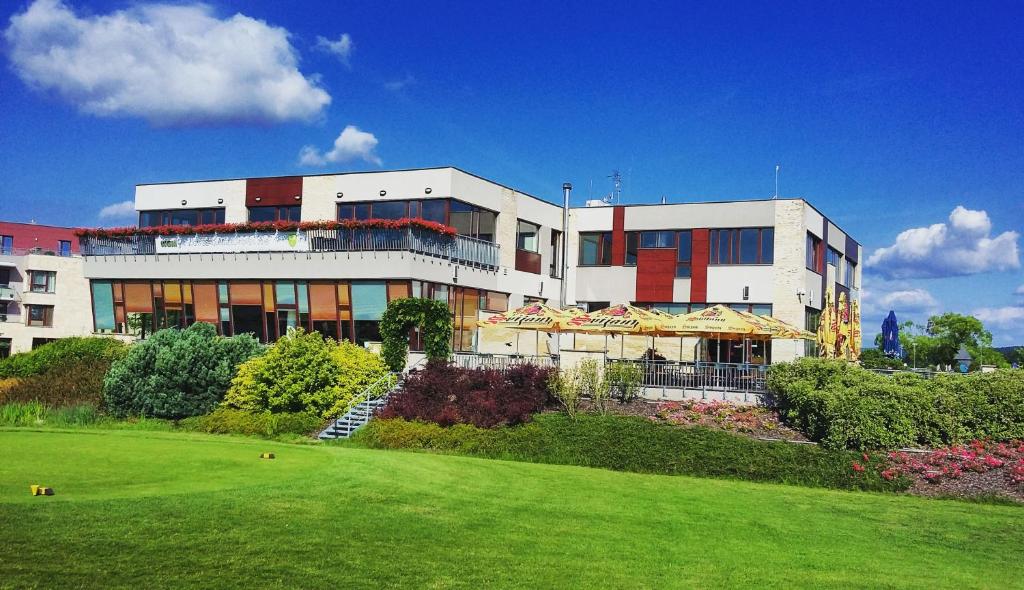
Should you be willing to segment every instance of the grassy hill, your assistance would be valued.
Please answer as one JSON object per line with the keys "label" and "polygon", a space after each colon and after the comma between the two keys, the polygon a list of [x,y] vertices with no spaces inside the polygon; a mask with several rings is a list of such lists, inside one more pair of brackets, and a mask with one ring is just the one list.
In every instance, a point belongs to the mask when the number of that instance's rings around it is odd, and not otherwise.
{"label": "grassy hill", "polygon": [[[1007,588],[1024,586],[1022,508],[695,478],[644,475],[583,468],[329,446],[291,445],[241,438],[146,432],[0,430],[0,587],[160,588],[165,587],[270,588],[491,588],[498,587],[585,588],[755,587],[764,588]],[[29,483],[49,484],[57,491],[53,497],[29,497]],[[261,451],[277,452],[276,460],[258,460]]]}

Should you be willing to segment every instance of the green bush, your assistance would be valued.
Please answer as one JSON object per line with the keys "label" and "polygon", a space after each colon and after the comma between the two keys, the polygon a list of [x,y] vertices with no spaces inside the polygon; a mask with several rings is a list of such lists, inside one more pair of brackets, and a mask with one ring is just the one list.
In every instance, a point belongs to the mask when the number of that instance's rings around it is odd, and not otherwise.
{"label": "green bush", "polygon": [[295,330],[268,348],[265,354],[251,359],[240,367],[224,400],[225,406],[250,412],[292,413],[309,412],[327,419],[347,411],[355,398],[369,386],[388,375],[385,365],[379,357],[363,348],[348,342],[338,343],[331,339],[325,339],[317,332],[307,333],[301,330]]}
{"label": "green bush", "polygon": [[104,381],[104,402],[107,409],[114,416],[142,416],[162,418],[180,418],[208,413],[222,400],[240,364],[260,352],[262,346],[250,335],[240,335],[227,338],[218,336],[211,324],[197,323],[183,330],[175,329],[160,330],[147,339],[133,345],[124,357],[114,362]]}
{"label": "green bush", "polygon": [[1024,437],[1024,371],[1010,370],[962,375],[939,375],[930,379],[911,373],[880,375],[845,362],[816,359],[802,359],[796,362],[776,364],[770,367],[767,384],[782,417],[789,425],[829,448],[889,449],[915,445],[942,446],[961,443],[978,438],[1006,440]]}
{"label": "green bush", "polygon": [[464,424],[446,427],[428,423],[375,419],[356,432],[352,442],[373,448],[426,450],[490,458],[556,464],[574,465],[644,473],[714,477],[844,489],[889,490],[905,489],[909,483],[901,477],[890,482],[882,478],[876,468],[855,473],[851,465],[861,457],[857,453],[824,449],[816,446],[760,441],[743,436],[698,427],[684,428],[655,423],[639,417],[582,414],[573,419],[563,414],[544,414],[521,426],[483,429]]}
{"label": "green bush", "polygon": [[273,414],[269,412],[256,413],[221,407],[206,415],[192,417],[181,420],[178,424],[181,429],[218,434],[234,434],[264,436],[273,436],[284,434],[310,435],[320,430],[325,422],[313,413],[287,413]]}
{"label": "green bush", "polygon": [[29,352],[19,353],[0,360],[0,379],[15,377],[21,378],[48,373],[53,369],[72,363],[100,363],[109,366],[111,362],[123,356],[127,346],[116,339],[101,337],[70,337],[57,340],[39,347]]}

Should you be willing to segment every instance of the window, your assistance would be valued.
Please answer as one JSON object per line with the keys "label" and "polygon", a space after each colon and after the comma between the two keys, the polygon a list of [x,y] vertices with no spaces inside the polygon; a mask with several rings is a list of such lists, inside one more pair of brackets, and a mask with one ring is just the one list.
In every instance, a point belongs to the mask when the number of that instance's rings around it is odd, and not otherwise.
{"label": "window", "polygon": [[503,293],[492,291],[480,291],[480,309],[484,311],[493,312],[503,312],[508,310],[508,295]]}
{"label": "window", "polygon": [[27,321],[27,326],[46,327],[52,327],[54,306],[40,305],[26,305],[28,314]]}
{"label": "window", "polygon": [[635,306],[648,309],[658,310],[675,315],[688,313],[690,311],[688,303],[634,303]]}
{"label": "window", "polygon": [[675,247],[675,232],[671,231],[649,231],[640,233],[640,248],[668,248]]}
{"label": "window", "polygon": [[595,302],[588,302],[580,304],[586,312],[591,312],[596,311],[610,307],[610,301],[597,301]]}
{"label": "window", "polygon": [[[821,315],[821,311],[806,306],[805,311],[805,329],[811,332],[817,332],[820,323]],[[804,357],[818,357],[818,352],[816,340],[804,340]]]}
{"label": "window", "polygon": [[552,229],[550,233],[549,258],[549,273],[552,278],[561,278],[561,238],[562,232]]}
{"label": "window", "polygon": [[636,265],[638,253],[640,238],[639,232],[628,232],[626,235],[626,248],[624,265]]}
{"label": "window", "polygon": [[301,215],[301,206],[296,205],[294,206],[271,206],[249,207],[249,222],[262,222],[291,221],[296,222],[300,221]]}
{"label": "window", "polygon": [[447,200],[427,200],[422,202],[421,211],[422,219],[444,224],[447,223],[446,217],[447,215]]}
{"label": "window", "polygon": [[30,290],[34,293],[53,293],[55,290],[55,272],[51,271],[43,271],[29,270],[30,280]]}
{"label": "window", "polygon": [[460,201],[445,199],[432,199],[428,200],[407,200],[360,202],[338,204],[337,215],[339,220],[353,219],[357,220],[376,219],[386,219],[417,218],[453,226],[458,234],[493,242],[496,229],[496,213]]}
{"label": "window", "polygon": [[0,267],[0,286],[9,286],[10,280],[10,273],[11,269],[8,267]]}
{"label": "window", "polygon": [[206,209],[187,209],[140,211],[139,216],[139,227],[153,227],[165,225],[192,225],[223,224],[225,220],[225,208],[210,208]]}
{"label": "window", "polygon": [[772,264],[774,252],[773,242],[774,238],[774,228],[742,228],[738,229],[711,229],[709,236],[710,248],[709,263],[718,265],[735,264]]}
{"label": "window", "polygon": [[840,265],[840,261],[842,256],[838,251],[833,248],[829,247],[826,254],[826,263],[831,266],[838,270]]}
{"label": "window", "polygon": [[806,268],[818,273],[822,273],[822,251],[821,253],[822,240],[808,232],[806,242]]}
{"label": "window", "polygon": [[580,233],[580,241],[579,266],[598,266],[611,264],[611,246],[612,236],[611,232],[595,232],[591,233]]}
{"label": "window", "polygon": [[72,250],[70,241],[60,240],[58,244],[58,255],[63,257],[71,256]]}
{"label": "window", "polygon": [[0,238],[0,254],[9,255],[13,254],[13,236],[6,235],[2,235]]}
{"label": "window", "polygon": [[8,358],[10,355],[12,338],[0,338],[0,359]]}
{"label": "window", "polygon": [[539,252],[539,226],[528,221],[518,220],[517,231],[517,249],[532,252]]}
{"label": "window", "polygon": [[676,274],[676,278],[689,278],[691,274],[692,242],[692,232],[688,230],[678,232],[678,236]]}
{"label": "window", "polygon": [[848,287],[852,288],[856,288],[855,280],[856,278],[856,263],[847,258],[846,260],[845,269],[844,280],[843,284]]}

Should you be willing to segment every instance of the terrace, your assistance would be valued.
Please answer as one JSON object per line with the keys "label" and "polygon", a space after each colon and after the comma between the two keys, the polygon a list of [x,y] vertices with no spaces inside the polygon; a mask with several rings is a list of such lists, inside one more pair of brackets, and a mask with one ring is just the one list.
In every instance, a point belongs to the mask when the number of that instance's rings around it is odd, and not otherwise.
{"label": "terrace", "polygon": [[378,227],[367,224],[308,223],[296,224],[245,224],[217,226],[147,228],[135,231],[131,228],[110,231],[90,230],[82,232],[79,237],[83,256],[91,257],[175,254],[277,252],[329,253],[334,252],[388,252],[405,251],[439,258],[476,268],[497,269],[500,259],[500,246],[492,242],[456,234],[443,226],[433,227],[423,224],[405,222]]}

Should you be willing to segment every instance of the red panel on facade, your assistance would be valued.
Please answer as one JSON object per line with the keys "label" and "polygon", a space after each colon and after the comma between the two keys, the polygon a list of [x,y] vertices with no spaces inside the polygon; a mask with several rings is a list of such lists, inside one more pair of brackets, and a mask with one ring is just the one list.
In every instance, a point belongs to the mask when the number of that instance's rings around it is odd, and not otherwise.
{"label": "red panel on facade", "polygon": [[[48,252],[59,254],[60,241],[67,241],[71,243],[71,252],[76,253],[80,250],[78,240],[74,235],[74,229],[62,227],[41,225],[28,223],[0,222],[0,236],[12,236],[13,240],[12,247],[16,253],[21,254],[37,248],[43,253]],[[0,247],[4,246],[0,242]]]}
{"label": "red panel on facade", "polygon": [[676,269],[676,249],[639,249],[637,257],[636,302],[673,302],[673,285]]}
{"label": "red panel on facade", "polygon": [[302,195],[303,180],[302,176],[267,178],[246,179],[246,207],[263,206],[277,206],[298,205],[302,203],[294,197]]}
{"label": "red panel on facade", "polygon": [[613,211],[612,238],[612,244],[611,265],[616,266],[620,266],[624,265],[625,257],[625,239],[624,222],[625,206],[614,206]]}
{"label": "red panel on facade", "polygon": [[541,255],[533,252],[517,249],[516,252],[516,270],[541,275]]}
{"label": "red panel on facade", "polygon": [[690,302],[707,303],[707,274],[709,258],[709,229],[693,229],[692,235],[691,272],[691,281]]}

